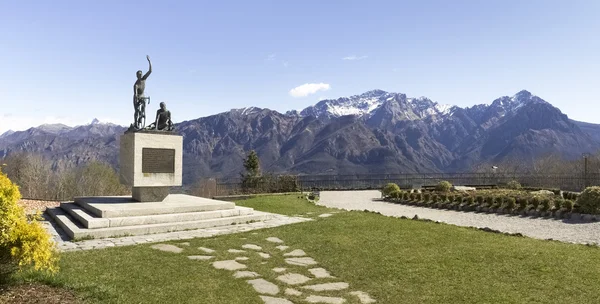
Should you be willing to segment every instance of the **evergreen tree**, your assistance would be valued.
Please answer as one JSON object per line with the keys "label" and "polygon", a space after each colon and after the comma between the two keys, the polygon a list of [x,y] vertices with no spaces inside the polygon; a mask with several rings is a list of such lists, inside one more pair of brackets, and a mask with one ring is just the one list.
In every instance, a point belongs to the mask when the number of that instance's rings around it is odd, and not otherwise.
{"label": "evergreen tree", "polygon": [[253,150],[251,150],[244,161],[244,166],[246,170],[246,176],[251,177],[256,177],[260,175],[260,164],[259,159],[257,153]]}

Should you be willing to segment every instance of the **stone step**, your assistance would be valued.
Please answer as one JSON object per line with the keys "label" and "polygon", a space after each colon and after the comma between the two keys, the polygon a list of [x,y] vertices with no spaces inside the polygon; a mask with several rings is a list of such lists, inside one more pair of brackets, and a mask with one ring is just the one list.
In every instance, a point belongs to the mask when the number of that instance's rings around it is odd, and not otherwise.
{"label": "stone step", "polygon": [[103,218],[97,217],[75,203],[63,203],[59,207],[80,223],[82,227],[90,229],[141,225],[180,222],[204,220],[252,214],[254,210],[251,208],[237,206],[232,209],[217,210],[213,211],[194,212],[167,214],[147,215],[110,218]]}
{"label": "stone step", "polygon": [[72,217],[60,208],[50,208],[46,211],[51,217],[64,231],[69,238],[104,238],[162,233],[186,230],[190,230],[215,227],[246,223],[250,221],[262,221],[270,219],[274,216],[267,213],[255,211],[249,215],[243,215],[203,220],[187,221],[131,226],[111,227],[105,228],[87,229],[80,224]]}
{"label": "stone step", "polygon": [[228,202],[182,194],[170,194],[161,202],[139,202],[135,201],[129,196],[80,197],[75,197],[74,202],[96,217],[105,218],[109,218],[165,214],[197,212],[234,209],[236,205],[232,202]]}

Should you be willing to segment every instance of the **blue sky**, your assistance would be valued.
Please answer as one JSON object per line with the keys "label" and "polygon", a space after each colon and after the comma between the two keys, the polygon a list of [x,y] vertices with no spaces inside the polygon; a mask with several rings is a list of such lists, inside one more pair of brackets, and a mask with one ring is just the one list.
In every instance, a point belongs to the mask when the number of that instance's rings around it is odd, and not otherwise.
{"label": "blue sky", "polygon": [[[154,112],[159,101],[165,101],[176,122],[248,106],[265,107],[280,111],[305,108],[321,99],[359,94],[374,89],[405,93],[410,97],[426,96],[439,103],[466,106],[482,103],[526,89],[550,102],[574,119],[599,123],[600,67],[600,1],[507,0],[471,1],[150,1],[0,1],[0,105],[0,133],[10,129],[22,130],[41,123],[61,122],[72,125],[86,123],[95,118],[127,125],[133,120],[132,91],[136,70],[147,70],[146,54],[151,56],[154,71],[147,81],[147,94],[151,96],[150,112]],[[314,84],[310,90],[290,90],[305,84]]]}

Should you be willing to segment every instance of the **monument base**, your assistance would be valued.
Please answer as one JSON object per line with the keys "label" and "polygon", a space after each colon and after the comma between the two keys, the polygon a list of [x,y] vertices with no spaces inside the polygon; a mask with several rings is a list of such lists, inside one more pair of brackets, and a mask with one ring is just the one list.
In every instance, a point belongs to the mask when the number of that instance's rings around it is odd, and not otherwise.
{"label": "monument base", "polygon": [[169,191],[170,187],[132,187],[132,197],[135,201],[142,202],[161,202],[169,195]]}

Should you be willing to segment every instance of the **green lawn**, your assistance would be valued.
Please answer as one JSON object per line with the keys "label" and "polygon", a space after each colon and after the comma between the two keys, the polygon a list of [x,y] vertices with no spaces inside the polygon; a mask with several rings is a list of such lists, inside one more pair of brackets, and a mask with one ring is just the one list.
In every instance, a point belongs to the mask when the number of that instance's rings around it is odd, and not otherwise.
{"label": "green lawn", "polygon": [[[253,207],[258,210],[313,217],[314,221],[211,238],[190,240],[191,246],[183,246],[185,252],[178,254],[158,251],[144,245],[62,254],[61,273],[54,279],[45,279],[34,275],[24,276],[30,280],[41,280],[51,284],[71,288],[91,302],[114,303],[262,303],[256,292],[242,279],[232,279],[232,272],[214,269],[209,261],[190,261],[185,255],[200,255],[199,246],[215,249],[219,259],[233,259],[236,255],[225,251],[249,243],[261,245],[268,252],[277,252],[276,245],[266,242],[265,238],[273,236],[283,239],[292,249],[300,248],[340,280],[350,283],[350,289],[367,292],[381,303],[600,303],[600,248],[501,235],[443,224],[385,217],[377,214],[365,212],[342,212],[328,218],[318,218],[317,214],[333,211],[309,203],[295,195],[262,197],[241,201],[239,205]],[[300,273],[307,273],[303,267],[286,265],[282,257],[275,255],[264,265],[260,257],[252,255],[246,263],[268,280],[274,282],[277,275],[269,269],[276,267],[286,267]],[[340,292],[320,293],[337,296],[345,294]],[[302,303],[302,297],[292,299],[296,303]],[[350,304],[360,302],[348,297]]]}

